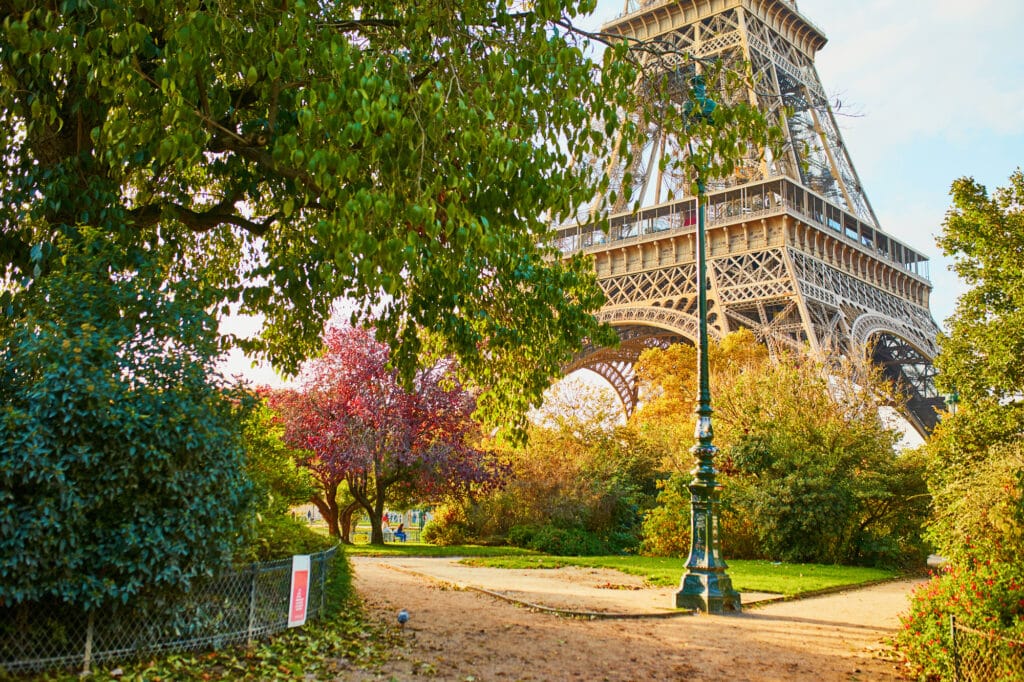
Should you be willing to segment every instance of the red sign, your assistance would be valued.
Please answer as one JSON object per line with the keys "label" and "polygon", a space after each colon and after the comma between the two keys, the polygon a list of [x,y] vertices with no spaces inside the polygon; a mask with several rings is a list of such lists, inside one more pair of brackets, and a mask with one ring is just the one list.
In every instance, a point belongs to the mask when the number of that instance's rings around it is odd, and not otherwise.
{"label": "red sign", "polygon": [[288,627],[302,626],[306,620],[310,571],[310,555],[295,555],[293,559],[289,607]]}

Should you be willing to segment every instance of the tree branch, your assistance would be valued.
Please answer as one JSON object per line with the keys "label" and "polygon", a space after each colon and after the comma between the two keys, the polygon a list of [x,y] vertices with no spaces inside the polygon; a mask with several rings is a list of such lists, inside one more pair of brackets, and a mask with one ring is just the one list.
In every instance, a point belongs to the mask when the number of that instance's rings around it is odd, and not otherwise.
{"label": "tree branch", "polygon": [[261,236],[267,233],[274,222],[282,216],[278,213],[272,214],[259,223],[248,219],[238,213],[234,207],[235,198],[225,198],[225,200],[205,211],[196,211],[171,202],[150,204],[133,210],[129,213],[129,219],[140,227],[150,227],[156,224],[163,218],[168,216],[180,222],[194,232],[205,232],[226,224],[237,226],[256,236]]}

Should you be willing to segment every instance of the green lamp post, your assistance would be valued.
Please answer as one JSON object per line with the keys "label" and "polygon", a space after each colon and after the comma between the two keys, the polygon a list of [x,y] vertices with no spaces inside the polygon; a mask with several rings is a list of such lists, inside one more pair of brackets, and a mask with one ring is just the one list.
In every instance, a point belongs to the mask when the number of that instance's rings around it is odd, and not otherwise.
{"label": "green lamp post", "polygon": [[958,391],[954,388],[952,392],[946,397],[946,403],[950,411],[952,416],[955,416],[957,411],[957,407],[959,403],[959,395]]}
{"label": "green lamp post", "polygon": [[[691,494],[691,547],[680,589],[676,594],[676,608],[698,609],[708,613],[737,612],[741,610],[741,600],[726,572],[727,565],[721,557],[719,542],[719,487],[713,460],[718,449],[713,445],[712,411],[709,378],[707,317],[707,281],[705,211],[705,188],[702,170],[697,168],[698,210],[697,243],[697,276],[699,329],[698,340],[698,386],[695,438],[697,442],[691,449],[697,461],[693,479],[688,486]],[[691,81],[693,98],[684,104],[685,119],[709,122],[717,104],[707,96],[705,80],[698,74]]]}

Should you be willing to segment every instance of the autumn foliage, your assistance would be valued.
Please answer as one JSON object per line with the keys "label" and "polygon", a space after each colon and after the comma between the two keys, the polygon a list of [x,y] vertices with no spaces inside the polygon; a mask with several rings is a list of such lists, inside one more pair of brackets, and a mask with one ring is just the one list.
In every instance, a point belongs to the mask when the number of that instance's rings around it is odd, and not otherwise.
{"label": "autumn foliage", "polygon": [[325,354],[304,366],[300,390],[282,390],[271,395],[271,405],[280,413],[286,443],[302,450],[300,465],[311,471],[320,489],[314,501],[330,524],[333,534],[339,534],[337,493],[343,484],[356,502],[371,517],[373,543],[383,543],[381,518],[387,502],[397,496],[425,501],[461,491],[472,485],[487,485],[497,477],[494,469],[486,465],[484,454],[474,445],[479,431],[472,417],[475,406],[474,397],[457,383],[448,364],[442,363],[417,373],[411,386],[405,386],[388,364],[389,350],[364,328],[332,327],[324,334]]}
{"label": "autumn foliage", "polygon": [[[890,386],[870,367],[853,362],[837,362],[804,354],[780,354],[774,360],[749,330],[740,330],[711,345],[710,354],[717,469],[722,483],[722,540],[727,556],[734,558],[768,558],[788,561],[857,564],[894,563],[921,557],[920,525],[927,508],[920,458],[895,453],[896,434],[880,420],[880,407],[893,402]],[[665,350],[653,349],[642,354],[637,368],[647,400],[631,422],[663,452],[672,479],[663,484],[658,507],[646,516],[644,527],[644,550],[658,554],[685,555],[690,539],[679,532],[680,520],[688,515],[692,456],[696,357],[693,347],[678,345]]]}

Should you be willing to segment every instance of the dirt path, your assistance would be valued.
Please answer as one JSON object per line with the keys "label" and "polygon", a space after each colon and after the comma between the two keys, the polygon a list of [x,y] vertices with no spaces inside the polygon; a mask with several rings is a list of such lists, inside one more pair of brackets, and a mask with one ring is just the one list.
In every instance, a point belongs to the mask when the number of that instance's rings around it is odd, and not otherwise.
{"label": "dirt path", "polygon": [[[666,614],[674,589],[644,589],[638,581],[615,571],[584,569],[513,571],[467,567],[445,559],[384,559],[354,558],[356,585],[371,617],[396,626],[396,613],[403,608],[411,612],[410,620],[400,634],[405,644],[385,667],[374,673],[358,673],[354,679],[408,680],[423,676],[438,680],[466,681],[515,680],[599,680],[620,681],[706,679],[765,681],[900,680],[899,669],[888,657],[884,639],[895,628],[913,582],[898,582],[811,599],[763,604],[729,616],[690,615],[623,619],[589,619],[561,617],[519,606],[466,587],[493,589],[548,607],[627,614]],[[751,603],[753,595],[744,595],[744,604]]]}

